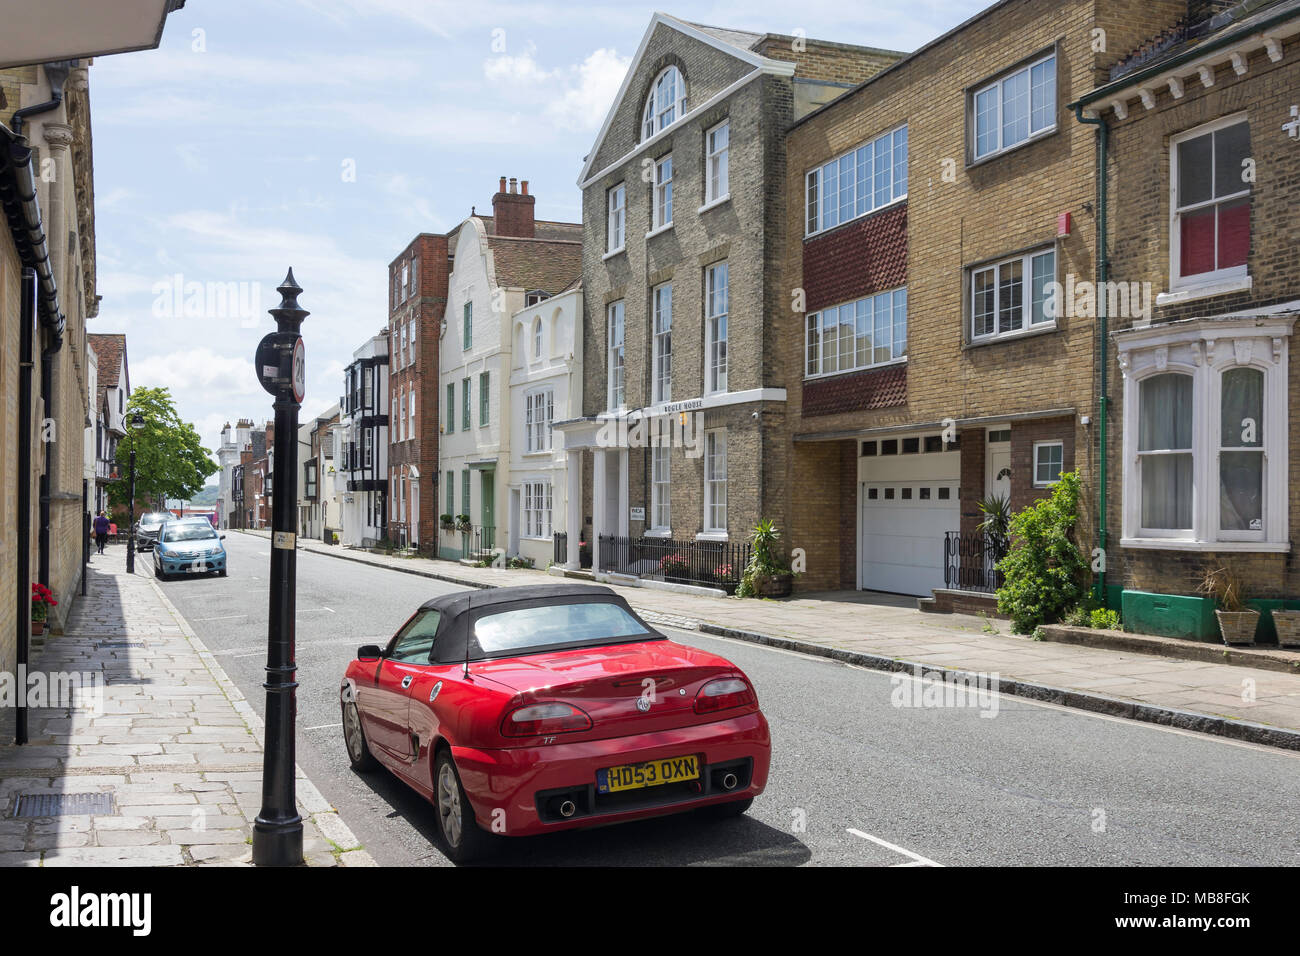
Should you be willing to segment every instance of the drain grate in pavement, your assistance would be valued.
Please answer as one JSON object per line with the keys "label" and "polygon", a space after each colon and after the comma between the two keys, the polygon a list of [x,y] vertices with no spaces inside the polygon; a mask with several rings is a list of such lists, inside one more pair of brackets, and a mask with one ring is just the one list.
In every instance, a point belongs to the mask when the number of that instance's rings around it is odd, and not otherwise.
{"label": "drain grate in pavement", "polygon": [[113,810],[112,793],[95,793],[53,794],[20,794],[12,817],[50,817],[68,815],[96,815],[111,814]]}

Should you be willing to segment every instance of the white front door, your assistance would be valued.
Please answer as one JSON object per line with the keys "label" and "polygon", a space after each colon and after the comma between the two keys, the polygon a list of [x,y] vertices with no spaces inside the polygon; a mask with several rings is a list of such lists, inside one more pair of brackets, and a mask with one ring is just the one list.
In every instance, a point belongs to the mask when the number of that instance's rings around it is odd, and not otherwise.
{"label": "white front door", "polygon": [[996,496],[1010,499],[1011,489],[1011,447],[1008,430],[989,432],[989,437],[999,439],[995,441],[986,439],[986,497]]}

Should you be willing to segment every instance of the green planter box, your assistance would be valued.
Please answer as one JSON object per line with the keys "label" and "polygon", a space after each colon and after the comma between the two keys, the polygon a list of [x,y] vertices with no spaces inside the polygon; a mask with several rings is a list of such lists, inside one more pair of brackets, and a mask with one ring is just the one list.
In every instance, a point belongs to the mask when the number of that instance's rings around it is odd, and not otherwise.
{"label": "green planter box", "polygon": [[1209,598],[1163,594],[1130,590],[1123,590],[1121,600],[1124,629],[1131,632],[1173,637],[1215,643],[1221,642],[1214,601]]}

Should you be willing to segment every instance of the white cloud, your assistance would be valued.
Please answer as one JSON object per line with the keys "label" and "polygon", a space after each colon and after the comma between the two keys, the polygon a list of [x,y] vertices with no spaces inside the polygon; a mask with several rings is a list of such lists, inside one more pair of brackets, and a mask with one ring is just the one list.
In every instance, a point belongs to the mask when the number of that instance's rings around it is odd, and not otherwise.
{"label": "white cloud", "polygon": [[484,60],[483,73],[487,81],[506,91],[513,101],[540,106],[547,121],[561,129],[572,131],[590,131],[599,127],[628,69],[630,58],[621,56],[614,49],[600,48],[588,55],[582,62],[563,69],[547,70],[539,65],[530,49],[519,55],[501,55]]}
{"label": "white cloud", "polygon": [[619,56],[616,50],[601,48],[593,52],[576,68],[577,78],[564,92],[562,96],[547,109],[551,117],[562,128],[574,130],[593,130],[598,128],[614,99],[630,64],[630,58]]}

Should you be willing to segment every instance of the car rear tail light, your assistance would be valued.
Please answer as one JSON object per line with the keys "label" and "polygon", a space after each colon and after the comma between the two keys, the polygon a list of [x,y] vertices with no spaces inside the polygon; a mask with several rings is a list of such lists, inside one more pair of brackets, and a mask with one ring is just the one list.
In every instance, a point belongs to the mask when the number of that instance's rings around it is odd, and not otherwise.
{"label": "car rear tail light", "polygon": [[588,715],[579,708],[561,702],[549,702],[522,706],[509,713],[502,722],[502,735],[512,737],[526,737],[547,734],[576,732],[590,729],[593,725]]}
{"label": "car rear tail light", "polygon": [[752,690],[746,681],[740,678],[724,678],[710,681],[702,687],[695,698],[694,709],[696,713],[704,714],[738,707],[755,705],[756,701]]}

